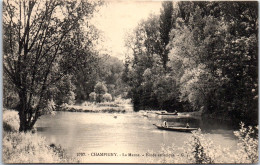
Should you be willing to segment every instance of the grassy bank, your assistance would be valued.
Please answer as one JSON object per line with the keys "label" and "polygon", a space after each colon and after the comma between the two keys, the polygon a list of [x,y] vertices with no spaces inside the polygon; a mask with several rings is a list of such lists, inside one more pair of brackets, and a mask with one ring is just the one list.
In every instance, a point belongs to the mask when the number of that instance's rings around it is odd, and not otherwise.
{"label": "grassy bank", "polygon": [[128,111],[132,111],[131,104],[127,102],[121,102],[116,101],[112,102],[97,103],[91,102],[85,102],[79,105],[73,105],[63,104],[63,105],[56,108],[56,111],[61,111],[78,112],[84,112],[101,113],[124,113]]}
{"label": "grassy bank", "polygon": [[18,132],[19,126],[19,121],[18,112],[11,110],[3,110],[3,129],[2,154],[4,163],[63,163],[70,162],[63,149],[60,147],[55,146],[55,144],[48,144],[45,138],[41,136],[36,133],[29,132],[23,133]]}

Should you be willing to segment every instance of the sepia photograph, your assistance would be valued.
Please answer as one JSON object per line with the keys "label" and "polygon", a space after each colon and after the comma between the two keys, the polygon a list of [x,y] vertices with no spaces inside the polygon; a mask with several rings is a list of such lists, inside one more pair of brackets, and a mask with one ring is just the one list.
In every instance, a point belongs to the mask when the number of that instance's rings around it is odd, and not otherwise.
{"label": "sepia photograph", "polygon": [[258,139],[258,98],[258,1],[191,1],[151,0],[2,0],[2,7],[2,133],[2,163],[94,163],[193,164],[255,164],[259,162]]}

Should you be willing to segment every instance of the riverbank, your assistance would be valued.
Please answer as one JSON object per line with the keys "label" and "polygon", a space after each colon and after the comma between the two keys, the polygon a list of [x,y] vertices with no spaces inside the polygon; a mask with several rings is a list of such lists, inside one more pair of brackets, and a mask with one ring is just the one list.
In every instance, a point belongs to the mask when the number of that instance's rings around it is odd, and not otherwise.
{"label": "riverbank", "polygon": [[128,111],[132,111],[132,105],[129,103],[121,103],[113,102],[97,103],[89,102],[85,102],[80,105],[73,105],[63,104],[62,106],[56,107],[55,111],[61,111],[76,112],[80,112],[97,113],[124,113]]}
{"label": "riverbank", "polygon": [[48,144],[48,143],[45,137],[41,136],[36,133],[29,132],[25,133],[18,132],[19,126],[19,121],[18,112],[13,110],[8,110],[4,109],[3,112],[3,129],[2,154],[4,163],[67,163],[73,160],[67,157],[65,151],[61,147],[54,144]]}
{"label": "riverbank", "polygon": [[[178,116],[180,117],[195,118],[207,118],[214,119],[222,121],[226,121],[231,122],[232,120],[228,115],[224,113],[220,114],[219,112],[219,114],[215,114],[203,113],[203,112],[201,109],[200,111],[186,112],[178,112]],[[165,110],[140,110],[139,113],[141,113],[141,114],[146,116],[147,114],[151,114],[166,113],[170,113]],[[238,122],[240,122],[239,120]]]}

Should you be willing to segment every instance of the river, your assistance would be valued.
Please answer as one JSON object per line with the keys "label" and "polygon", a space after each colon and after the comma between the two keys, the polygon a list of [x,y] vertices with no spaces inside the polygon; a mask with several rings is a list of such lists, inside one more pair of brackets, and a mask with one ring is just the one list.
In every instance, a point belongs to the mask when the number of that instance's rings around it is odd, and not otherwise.
{"label": "river", "polygon": [[[65,150],[69,156],[76,157],[82,162],[91,163],[146,163],[146,162],[157,158],[152,156],[153,153],[160,153],[162,145],[170,146],[173,144],[177,147],[183,146],[185,141],[186,141],[191,137],[192,133],[172,132],[174,131],[158,130],[152,123],[161,123],[166,120],[171,125],[181,126],[187,123],[192,127],[199,127],[206,136],[211,138],[214,144],[224,147],[230,147],[232,151],[236,149],[237,141],[236,137],[233,134],[234,129],[231,124],[210,119],[192,118],[184,118],[176,116],[163,116],[151,114],[147,117],[143,116],[139,113],[133,112],[119,114],[105,113],[64,112],[58,112],[53,116],[49,115],[43,116],[37,121],[37,128],[38,134],[45,136],[49,143],[53,143],[57,145],[61,145]],[[114,153],[117,155],[103,156],[98,156],[99,153]],[[80,156],[77,156],[77,153],[84,153]],[[133,154],[130,157],[129,153]],[[151,154],[149,157],[147,153]],[[126,154],[128,156],[122,156]]]}

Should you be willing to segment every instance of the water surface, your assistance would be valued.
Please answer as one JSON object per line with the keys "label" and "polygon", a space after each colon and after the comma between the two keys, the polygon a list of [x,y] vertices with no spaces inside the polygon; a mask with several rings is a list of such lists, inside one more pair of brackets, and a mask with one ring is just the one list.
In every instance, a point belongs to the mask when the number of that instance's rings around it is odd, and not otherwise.
{"label": "water surface", "polygon": [[[119,162],[124,163],[144,163],[150,160],[151,156],[147,157],[146,154],[160,153],[161,147],[163,144],[170,147],[173,143],[175,147],[182,147],[187,140],[191,137],[191,133],[187,133],[159,130],[151,124],[156,123],[161,123],[166,120],[170,125],[183,126],[187,123],[192,127],[198,127],[211,138],[216,145],[220,145],[224,147],[231,147],[231,151],[236,148],[237,140],[233,134],[234,130],[229,123],[216,121],[212,119],[208,120],[197,118],[186,118],[175,116],[161,116],[153,114],[149,114],[147,118],[136,112],[122,114],[100,113],[68,112],[58,112],[55,116],[48,115],[43,117],[37,121],[37,127],[38,133],[46,137],[49,142],[62,146],[70,156],[74,156],[79,158],[84,162],[92,163],[96,162],[101,163],[115,163]],[[114,153],[118,156],[96,156],[97,153]],[[77,153],[85,153],[85,156],[78,157]],[[122,156],[130,153],[136,156]]]}

